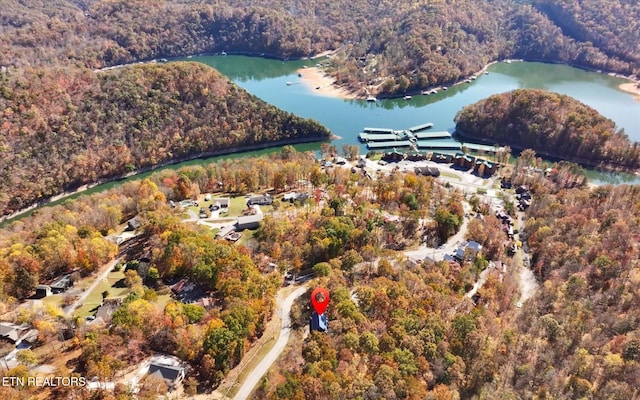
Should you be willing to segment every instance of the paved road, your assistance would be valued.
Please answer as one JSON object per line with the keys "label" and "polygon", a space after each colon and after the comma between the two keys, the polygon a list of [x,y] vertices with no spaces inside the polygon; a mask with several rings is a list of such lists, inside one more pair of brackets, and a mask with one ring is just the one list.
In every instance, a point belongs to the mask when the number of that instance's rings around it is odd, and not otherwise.
{"label": "paved road", "polygon": [[282,318],[282,323],[279,337],[272,349],[265,355],[257,366],[251,372],[247,374],[247,378],[235,396],[233,400],[243,400],[249,398],[254,388],[258,383],[285,348],[288,342],[291,330],[290,312],[294,301],[308,290],[306,287],[299,287],[294,291],[280,304],[278,304],[278,315]]}
{"label": "paved road", "polygon": [[79,297],[72,305],[66,308],[66,312],[67,317],[71,317],[76,309],[81,306],[90,293],[91,293],[100,282],[104,280],[113,269],[114,267],[120,260],[118,257],[107,264],[103,267],[104,269],[101,273],[93,282]]}

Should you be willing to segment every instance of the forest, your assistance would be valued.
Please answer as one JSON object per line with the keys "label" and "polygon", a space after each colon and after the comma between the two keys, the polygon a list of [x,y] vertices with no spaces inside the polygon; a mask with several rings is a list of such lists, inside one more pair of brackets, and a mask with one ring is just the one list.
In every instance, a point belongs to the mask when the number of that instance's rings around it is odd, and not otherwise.
{"label": "forest", "polygon": [[[124,255],[128,261],[125,281],[131,290],[114,313],[109,326],[90,327],[49,305],[42,313],[18,311],[16,318],[42,328],[39,344],[54,340],[58,331],[72,328],[74,337],[59,345],[71,354],[79,354],[72,362],[60,363],[48,358],[61,371],[96,377],[102,381],[111,381],[155,351],[175,355],[192,366],[190,389],[216,387],[231,368],[238,364],[251,344],[261,336],[273,310],[274,293],[281,286],[284,269],[296,271],[313,269],[318,275],[337,267],[349,272],[358,264],[393,250],[398,243],[413,244],[425,234],[436,243],[445,240],[459,228],[462,218],[461,195],[438,187],[433,179],[414,175],[391,174],[378,184],[344,169],[321,171],[313,154],[299,153],[289,146],[269,157],[223,161],[213,164],[159,172],[142,181],[129,182],[108,191],[68,201],[63,205],[42,208],[32,217],[14,222],[0,232],[0,313],[12,313],[24,298],[31,295],[36,285],[64,273],[87,276],[116,255],[117,246],[104,236],[115,232],[135,214],[141,222],[135,253]],[[209,228],[183,222],[184,212],[170,207],[169,202],[194,197],[203,192],[252,191],[263,185],[282,191],[284,185],[300,185],[301,179],[309,182],[299,189],[314,193],[307,203],[285,207],[280,200],[250,241],[238,246],[214,238]],[[163,306],[158,304],[158,297],[167,293],[165,282],[185,278],[196,284],[215,301],[209,309],[172,299]],[[65,399],[85,393],[83,388],[59,388],[46,397]],[[35,387],[22,392],[2,386],[0,393],[18,398],[38,392]],[[430,204],[439,216],[427,227],[418,229],[420,218],[430,215]],[[399,221],[384,221],[379,206],[402,215]],[[132,266],[140,255],[147,255],[152,265],[145,270]],[[0,374],[19,376],[31,373],[22,365]],[[465,270],[457,291],[469,285],[474,274]],[[111,391],[98,391],[95,398],[113,398]],[[145,388],[138,398],[154,398]],[[280,269],[268,270],[269,261],[280,265]],[[120,399],[127,398],[118,387],[114,393]],[[358,191],[364,185],[369,185],[368,195]]]}
{"label": "forest", "polygon": [[[215,164],[159,172],[142,181],[130,182],[111,190],[39,210],[34,217],[18,221],[0,231],[0,257],[3,311],[11,311],[38,281],[72,269],[87,275],[114,253],[114,245],[103,238],[133,215],[140,217],[143,251],[152,262],[146,273],[135,269],[127,270],[126,281],[132,291],[113,315],[111,326],[89,328],[78,321],[72,339],[54,345],[78,357],[65,364],[49,360],[63,373],[96,376],[107,382],[117,378],[155,351],[172,354],[189,363],[192,368],[184,387],[188,394],[214,389],[263,332],[273,309],[272,296],[281,284],[283,270],[313,270],[316,284],[330,289],[329,333],[314,333],[290,347],[259,387],[255,398],[276,399],[312,398],[469,399],[535,398],[542,399],[631,399],[640,382],[640,343],[637,308],[639,280],[637,239],[640,235],[636,186],[601,186],[593,189],[572,180],[580,168],[565,162],[551,165],[552,175],[530,174],[530,168],[543,162],[527,149],[512,167],[512,183],[529,187],[533,196],[531,208],[522,213],[521,233],[539,289],[521,308],[515,306],[520,291],[514,271],[520,259],[506,251],[506,235],[489,205],[476,195],[466,195],[429,177],[394,171],[373,182],[344,168],[321,170],[314,156],[286,148],[279,153],[263,158],[221,161]],[[236,246],[214,239],[206,228],[180,222],[181,214],[167,204],[208,191],[250,191],[262,185],[278,188],[288,187],[313,193],[306,204],[286,205],[279,200],[250,240]],[[465,200],[479,216],[470,219],[465,239],[479,241],[487,251],[461,262],[439,261],[409,262],[401,251],[425,240],[435,247],[460,228]],[[216,298],[214,307],[205,308],[172,300],[161,306],[157,301],[167,279],[188,278]],[[74,324],[50,306],[42,314],[19,313],[18,318],[41,328],[43,344],[53,339],[57,331]],[[292,309],[293,327],[301,330],[308,323],[309,301],[303,296]],[[48,399],[88,396],[85,387],[61,388],[46,393]],[[92,398],[125,400],[133,397],[120,385],[114,390],[93,391]],[[39,392],[36,387],[21,391],[1,386],[0,393],[21,400]],[[488,272],[485,284],[471,300],[466,295],[482,271]],[[152,381],[143,381],[138,398],[153,398],[157,395]],[[21,365],[2,374],[21,377],[30,371]],[[280,266],[275,271],[266,268],[270,261]]]}
{"label": "forest", "polygon": [[[538,293],[521,307],[516,305],[519,294],[515,269],[519,258],[502,251],[464,263],[425,261],[421,264],[410,263],[398,253],[381,253],[377,265],[364,264],[349,269],[332,262],[318,285],[329,288],[332,298],[328,309],[329,333],[314,332],[290,347],[279,363],[265,378],[256,395],[258,399],[337,399],[352,398],[375,399],[621,399],[634,398],[640,383],[638,312],[634,305],[638,300],[638,247],[634,241],[639,235],[637,186],[568,187],[565,178],[579,171],[569,164],[553,164],[553,177],[530,173],[530,168],[541,163],[528,149],[517,161],[511,178],[515,184],[528,186],[534,194],[531,208],[523,214],[522,235],[535,277],[540,284]],[[481,201],[477,209],[484,217],[472,222],[466,237],[490,246],[493,241],[503,250],[504,235],[496,218]],[[506,267],[491,268],[485,283],[473,301],[462,296],[478,272],[486,267],[487,259]],[[292,312],[297,326],[304,327],[312,310],[304,295]]]}
{"label": "forest", "polygon": [[478,72],[488,62],[506,58],[518,58],[568,63],[587,68],[637,75],[640,68],[637,22],[640,16],[640,5],[622,0],[576,2],[535,0],[518,2],[508,0],[392,2],[384,1],[327,1],[269,0],[219,1],[213,4],[198,0],[169,1],[125,0],[108,1],[94,0],[79,2],[64,0],[25,3],[15,0],[1,0],[0,19],[4,32],[0,42],[0,66],[39,67],[62,64],[87,67],[91,69],[163,57],[177,57],[201,53],[235,52],[283,58],[311,56],[326,50],[337,50],[329,70],[338,83],[360,94],[367,88],[383,97],[415,92],[428,87],[456,82]]}
{"label": "forest", "polygon": [[455,117],[456,131],[462,138],[477,139],[489,143],[503,145],[522,150],[529,148],[534,150],[541,155],[573,161],[586,165],[618,169],[627,169],[634,170],[640,167],[640,144],[630,141],[623,131],[617,130],[614,122],[606,118],[590,107],[568,96],[541,90],[529,89],[519,89],[511,92],[495,95],[464,108]]}
{"label": "forest", "polygon": [[329,138],[329,132],[319,124],[279,110],[232,84],[215,70],[197,63],[144,64],[95,74],[88,70],[61,67],[49,70],[27,68],[22,70],[12,69],[0,73],[0,108],[2,115],[0,142],[0,215],[8,214],[67,190],[165,163],[207,154],[220,154],[239,149],[257,148],[272,144],[323,140]]}

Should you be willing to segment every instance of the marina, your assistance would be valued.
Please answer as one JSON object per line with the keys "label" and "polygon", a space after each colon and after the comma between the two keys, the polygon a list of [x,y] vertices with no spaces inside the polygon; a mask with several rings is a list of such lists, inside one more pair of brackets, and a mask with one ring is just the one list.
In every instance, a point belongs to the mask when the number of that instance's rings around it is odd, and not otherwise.
{"label": "marina", "polygon": [[367,143],[367,150],[381,150],[403,148],[409,148],[409,153],[425,151],[434,152],[456,152],[465,151],[480,152],[490,154],[494,154],[502,149],[502,147],[471,143],[464,143],[456,141],[448,131],[429,131],[434,125],[430,122],[422,124],[404,130],[396,130],[388,128],[365,127],[362,132],[358,134],[358,139],[362,142]]}

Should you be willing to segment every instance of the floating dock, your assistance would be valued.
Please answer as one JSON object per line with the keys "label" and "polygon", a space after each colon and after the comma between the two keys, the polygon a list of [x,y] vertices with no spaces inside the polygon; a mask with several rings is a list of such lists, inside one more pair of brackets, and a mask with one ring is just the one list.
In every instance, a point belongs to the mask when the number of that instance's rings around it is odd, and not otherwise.
{"label": "floating dock", "polygon": [[364,127],[363,132],[371,134],[390,134],[395,132],[395,130],[388,128],[378,128]]}
{"label": "floating dock", "polygon": [[447,131],[435,132],[427,132],[421,131],[423,132],[417,132],[412,135],[418,140],[423,140],[428,139],[426,140],[435,139],[451,139],[452,135],[448,132]]}
{"label": "floating dock", "polygon": [[461,143],[450,140],[420,140],[422,141],[417,141],[417,145],[418,149],[439,150],[437,151],[444,150],[457,150],[459,151],[462,147]]}
{"label": "floating dock", "polygon": [[433,127],[433,123],[429,122],[429,123],[422,124],[414,127],[409,128],[408,131],[415,133],[432,128]]}
{"label": "floating dock", "polygon": [[412,143],[408,140],[395,140],[397,141],[371,142],[367,142],[367,149],[380,149],[389,148],[408,147],[412,147]]}
{"label": "floating dock", "polygon": [[358,135],[358,137],[361,142],[380,142],[389,141],[406,140],[407,136],[403,134],[400,134],[396,132],[390,133],[369,133],[363,132]]}
{"label": "floating dock", "polygon": [[494,146],[479,144],[471,143],[467,143],[465,142],[462,146],[470,150],[478,152],[478,151],[482,151],[486,153],[495,153],[502,150],[504,148],[501,146]]}

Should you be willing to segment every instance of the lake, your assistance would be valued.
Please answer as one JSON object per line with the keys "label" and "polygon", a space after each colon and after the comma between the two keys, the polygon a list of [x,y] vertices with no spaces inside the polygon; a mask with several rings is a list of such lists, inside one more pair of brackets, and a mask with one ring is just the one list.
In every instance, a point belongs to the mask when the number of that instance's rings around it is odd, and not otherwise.
{"label": "lake", "polygon": [[434,130],[452,132],[455,125],[452,118],[465,106],[492,95],[520,88],[538,88],[569,95],[589,105],[614,121],[618,127],[623,129],[632,140],[640,141],[640,102],[636,101],[631,94],[619,90],[618,85],[626,81],[620,78],[574,68],[566,65],[529,62],[495,63],[488,68],[489,75],[480,74],[476,80],[451,87],[434,95],[416,95],[410,100],[399,99],[379,100],[374,103],[363,100],[346,100],[316,95],[297,75],[296,70],[306,65],[315,65],[316,61],[284,61],[242,56],[202,56],[189,59],[207,64],[217,69],[237,84],[258,97],[284,110],[319,121],[342,139],[332,141],[339,147],[344,144],[359,144],[357,136],[364,126],[403,129],[429,121],[434,123]]}
{"label": "lake", "polygon": [[[479,75],[476,80],[451,87],[434,95],[416,95],[410,100],[399,99],[379,100],[374,103],[363,100],[346,100],[318,95],[299,78],[296,71],[304,66],[314,65],[318,60],[284,61],[255,57],[229,55],[225,56],[199,56],[186,59],[207,64],[217,69],[238,85],[267,102],[292,113],[319,121],[341,138],[331,142],[340,149],[343,144],[357,144],[361,146],[361,152],[366,154],[366,147],[358,141],[357,136],[364,126],[399,129],[404,129],[427,122],[432,122],[436,131],[453,131],[455,114],[465,106],[492,95],[520,88],[539,88],[569,95],[591,106],[623,128],[632,140],[640,141],[640,104],[629,94],[618,89],[622,79],[579,69],[564,65],[529,62],[495,63],[488,68],[489,75]],[[635,175],[592,171],[588,172],[589,180],[595,183],[640,183],[640,178]],[[255,156],[279,150],[277,148],[259,151],[220,156],[202,160],[194,160],[166,167],[176,169],[187,165],[206,164],[222,158]],[[124,180],[98,185],[84,192],[69,196],[48,204],[53,205],[78,196],[106,190],[127,180],[144,178],[152,172],[147,172]],[[317,150],[321,147],[319,142],[293,146],[300,151]]]}

